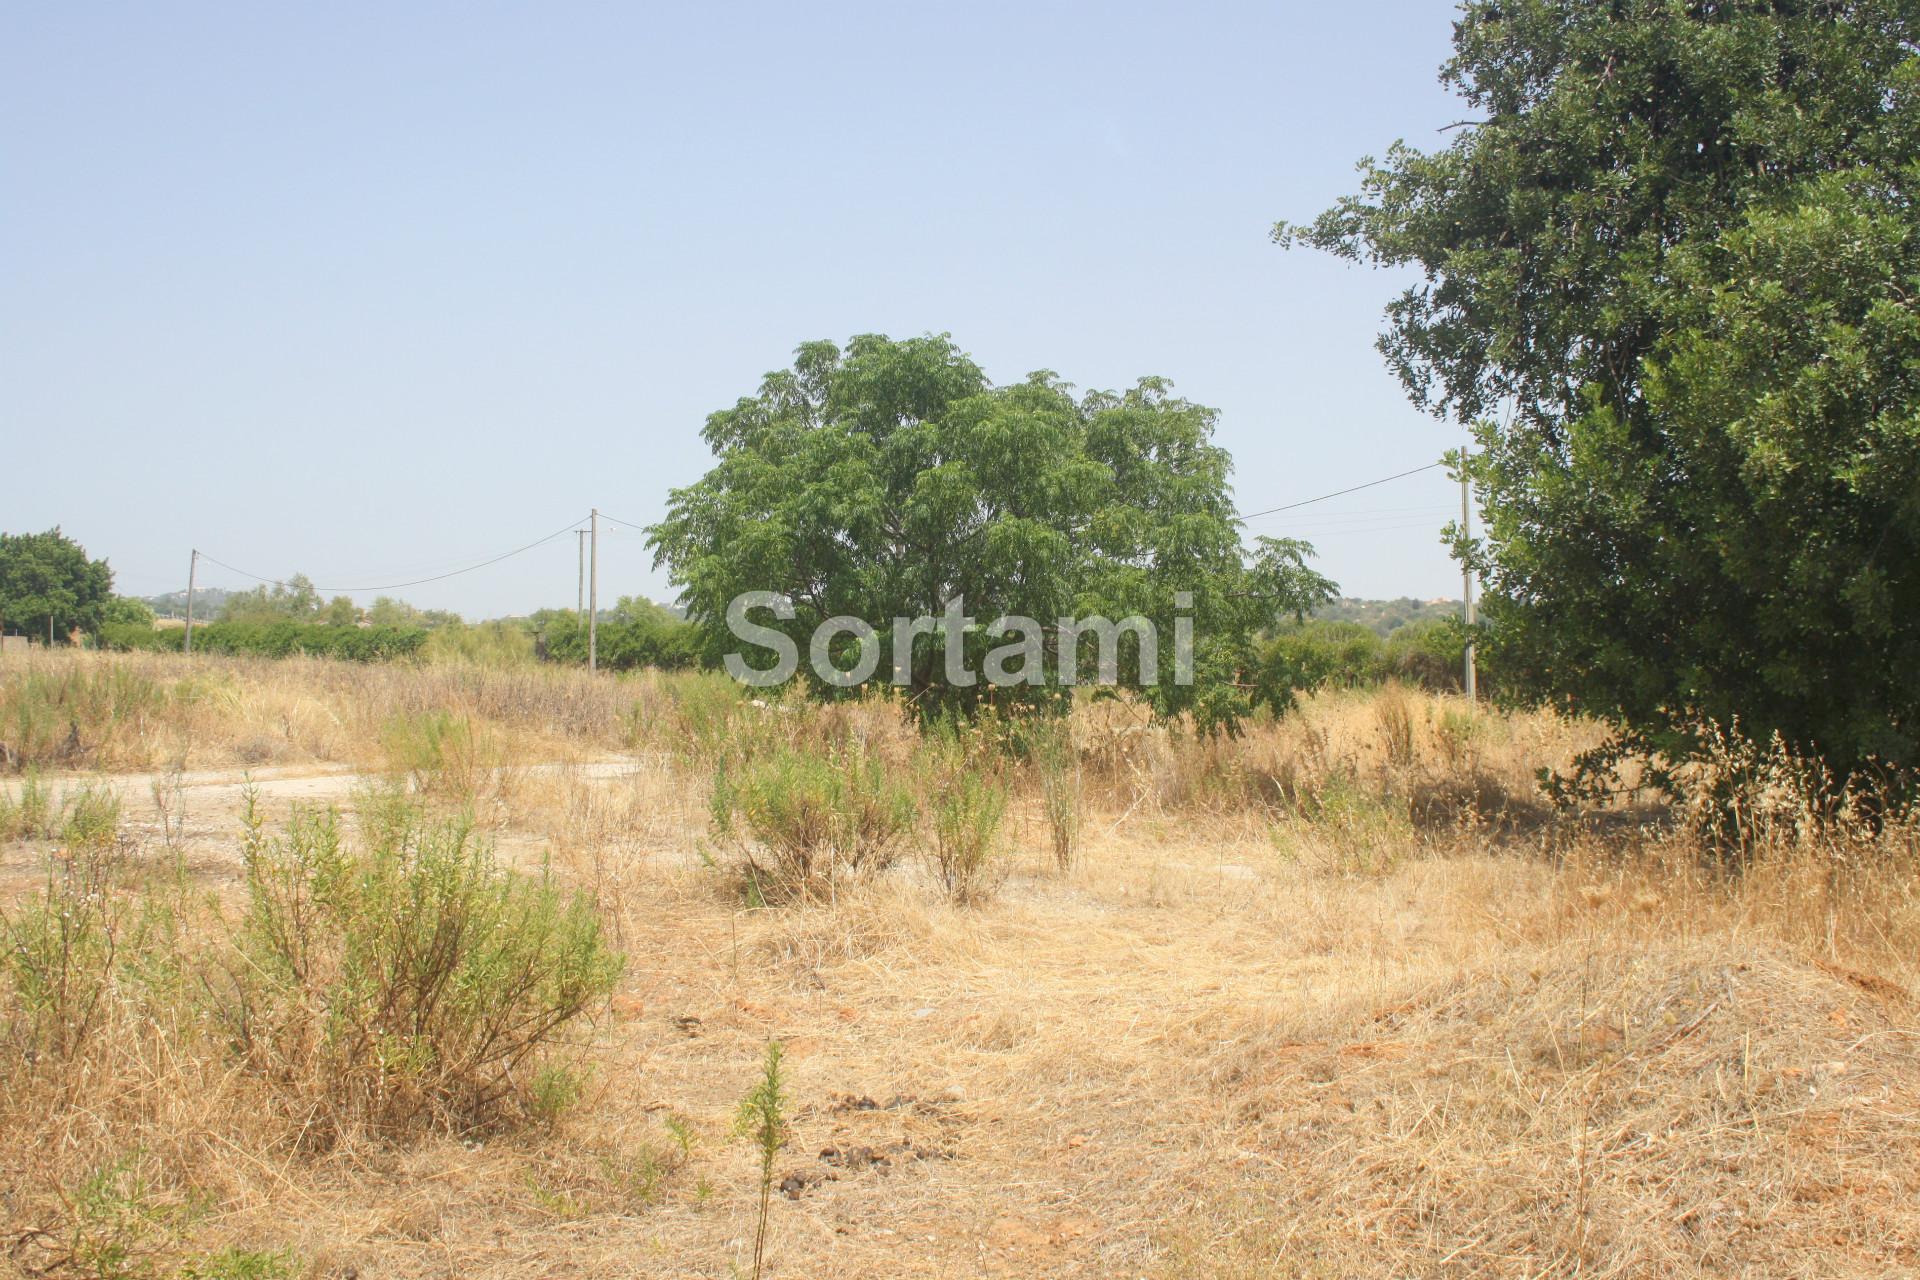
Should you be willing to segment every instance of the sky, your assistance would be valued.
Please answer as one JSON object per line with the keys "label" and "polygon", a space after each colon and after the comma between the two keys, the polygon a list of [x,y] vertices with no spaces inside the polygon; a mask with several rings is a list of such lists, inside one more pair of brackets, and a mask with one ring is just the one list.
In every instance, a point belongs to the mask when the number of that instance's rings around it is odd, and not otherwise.
{"label": "sky", "polygon": [[[948,332],[999,383],[1045,367],[1083,388],[1119,388],[1152,374],[1217,410],[1242,511],[1279,506],[1435,461],[1461,434],[1411,407],[1372,344],[1403,278],[1269,243],[1275,219],[1306,219],[1355,187],[1354,163],[1400,139],[1431,148],[1460,110],[1437,82],[1453,11],[1435,0],[1310,4],[579,4],[5,5],[0,28],[0,531],[63,530],[114,566],[118,591],[144,596],[185,586],[190,548],[203,550],[200,584],[236,588],[302,571],[324,590],[381,587],[473,565],[603,513],[644,526],[712,463],[698,430],[810,339]],[[1249,524],[1316,543],[1320,567],[1354,597],[1458,596],[1459,575],[1437,538],[1459,495],[1442,470]],[[484,569],[387,593],[480,618],[575,602],[577,543],[565,534]],[[601,597],[673,595],[639,532],[611,522],[601,544]]]}

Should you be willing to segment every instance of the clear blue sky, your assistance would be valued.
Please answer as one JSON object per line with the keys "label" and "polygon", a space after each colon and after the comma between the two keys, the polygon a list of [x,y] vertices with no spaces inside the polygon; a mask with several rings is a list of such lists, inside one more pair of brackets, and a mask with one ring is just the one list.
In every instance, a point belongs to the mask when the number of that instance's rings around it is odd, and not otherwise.
{"label": "clear blue sky", "polygon": [[[1371,344],[1396,279],[1267,242],[1275,218],[1310,216],[1353,185],[1353,162],[1401,137],[1427,147],[1459,112],[1434,79],[1451,31],[1445,3],[1154,5],[12,4],[0,19],[0,400],[6,474],[0,529],[63,528],[113,565],[125,594],[183,587],[191,545],[263,575],[304,571],[323,587],[381,583],[476,561],[555,530],[593,506],[645,524],[709,463],[697,430],[810,338],[948,331],[1000,382],[1043,366],[1086,388],[1164,374],[1188,397],[1218,407],[1242,509],[1274,506],[1434,460],[1459,433],[1412,410]],[[1437,471],[1253,527],[1315,539],[1323,567],[1353,595],[1457,595],[1459,578],[1436,538],[1458,491]],[[573,602],[576,552],[570,536],[487,570],[398,594],[482,617]],[[636,533],[603,540],[602,594],[669,594]],[[202,581],[237,588],[248,581],[210,567]]]}

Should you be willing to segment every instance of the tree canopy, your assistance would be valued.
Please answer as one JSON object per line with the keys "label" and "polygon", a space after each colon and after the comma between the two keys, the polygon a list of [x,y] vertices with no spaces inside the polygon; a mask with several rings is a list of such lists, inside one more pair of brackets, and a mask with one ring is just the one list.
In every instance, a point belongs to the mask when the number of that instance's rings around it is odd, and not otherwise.
{"label": "tree canopy", "polygon": [[1487,642],[1502,661],[1504,690],[1608,718],[1627,744],[1684,757],[1708,719],[1822,754],[1843,773],[1868,760],[1920,764],[1920,424],[1915,393],[1920,371],[1920,219],[1913,199],[1920,174],[1920,10],[1899,0],[1788,0],[1682,5],[1660,0],[1474,0],[1464,5],[1442,81],[1463,95],[1471,115],[1447,147],[1427,153],[1396,143],[1384,163],[1362,162],[1361,190],[1304,227],[1280,225],[1275,234],[1375,264],[1418,266],[1422,277],[1391,304],[1380,346],[1416,404],[1472,424],[1479,449],[1467,464],[1489,524],[1483,545],[1455,544],[1484,574]]}
{"label": "tree canopy", "polygon": [[[1150,618],[1163,637],[1152,665],[1143,671],[1139,646],[1125,647],[1116,675],[1165,715],[1191,710],[1205,725],[1231,724],[1260,692],[1247,687],[1248,637],[1261,624],[1333,598],[1332,584],[1305,566],[1310,546],[1262,539],[1250,561],[1243,549],[1228,486],[1230,458],[1213,440],[1214,411],[1176,397],[1164,380],[1147,377],[1125,391],[1079,394],[1049,371],[998,387],[945,335],[901,340],[866,334],[842,348],[825,340],[801,345],[792,368],[768,374],[758,393],[710,416],[703,435],[718,461],[698,483],[671,493],[667,517],[650,530],[650,541],[716,656],[739,646],[723,624],[729,603],[746,591],[770,591],[793,605],[792,620],[755,619],[793,638],[802,654],[819,623],[841,615],[873,624],[883,653],[893,654],[893,619],[940,616],[958,598],[979,625],[1016,614],[1046,624],[1037,642],[1046,676],[1013,688],[955,682],[932,635],[914,637],[902,684],[923,711],[970,711],[983,701],[1031,706],[1059,699],[1060,617]],[[1196,681],[1175,683],[1174,621],[1192,618]],[[971,671],[1002,641],[987,624],[959,636]]]}
{"label": "tree canopy", "polygon": [[287,581],[259,585],[249,590],[228,594],[223,601],[219,616],[222,621],[248,622],[315,621],[320,618],[325,607],[321,597],[307,576],[296,572]]}
{"label": "tree canopy", "polygon": [[112,572],[105,559],[89,561],[84,548],[55,528],[39,534],[0,534],[0,628],[45,638],[50,632],[58,643],[65,643],[71,631],[97,632],[112,596]]}

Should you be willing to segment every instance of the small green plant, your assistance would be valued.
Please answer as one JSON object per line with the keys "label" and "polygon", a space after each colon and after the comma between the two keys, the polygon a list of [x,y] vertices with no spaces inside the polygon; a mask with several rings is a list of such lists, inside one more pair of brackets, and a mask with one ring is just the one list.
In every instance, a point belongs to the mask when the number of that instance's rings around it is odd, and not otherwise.
{"label": "small green plant", "polygon": [[1369,790],[1345,770],[1329,773],[1315,793],[1307,810],[1310,831],[1327,854],[1323,868],[1341,875],[1382,875],[1397,867],[1414,838],[1405,807]]}
{"label": "small green plant", "polygon": [[216,1253],[204,1254],[180,1268],[177,1280],[294,1280],[304,1272],[298,1256],[292,1250],[250,1250],[230,1248]]}
{"label": "small green plant", "polygon": [[53,817],[59,811],[50,791],[40,780],[37,770],[29,769],[22,780],[17,799],[0,789],[0,839],[39,839],[53,835]]}
{"label": "small green plant", "polygon": [[165,1224],[152,1203],[151,1188],[136,1154],[100,1165],[63,1197],[69,1217],[65,1256],[57,1262],[62,1271],[99,1280],[128,1280],[152,1274],[153,1237]]}
{"label": "small green plant", "polygon": [[534,1075],[528,1087],[527,1107],[532,1117],[543,1124],[552,1124],[578,1103],[585,1090],[586,1080],[585,1074],[564,1064],[553,1063],[542,1066]]}
{"label": "small green plant", "polygon": [[86,785],[72,797],[63,797],[60,839],[71,846],[103,846],[111,842],[118,833],[121,813],[121,803],[116,793],[104,786]]}
{"label": "small green plant", "polygon": [[751,1142],[758,1155],[758,1213],[751,1275],[757,1280],[762,1274],[777,1156],[789,1139],[789,1130],[786,1114],[785,1081],[781,1073],[782,1048],[778,1040],[767,1044],[760,1077],[739,1104],[735,1124],[736,1133]]}
{"label": "small green plant", "polygon": [[523,1182],[533,1197],[535,1202],[545,1213],[557,1219],[571,1221],[583,1218],[589,1213],[590,1207],[585,1200],[563,1188],[551,1187],[530,1169],[523,1174]]}

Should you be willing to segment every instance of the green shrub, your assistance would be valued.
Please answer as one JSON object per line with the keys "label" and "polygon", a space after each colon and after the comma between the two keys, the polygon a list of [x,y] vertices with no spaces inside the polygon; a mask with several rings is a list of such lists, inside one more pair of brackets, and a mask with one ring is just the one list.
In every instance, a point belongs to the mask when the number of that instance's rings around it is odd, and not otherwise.
{"label": "green shrub", "polygon": [[66,1064],[77,1058],[105,1016],[113,983],[115,959],[124,925],[125,903],[117,888],[117,853],[103,844],[84,844],[50,857],[40,891],[0,913],[0,972],[5,978],[5,1003],[0,1007],[9,1055],[29,1069],[40,1064]]}
{"label": "green shrub", "polygon": [[[596,662],[601,670],[622,671],[643,669],[678,670],[694,668],[700,664],[701,638],[699,627],[661,606],[639,598],[622,598],[612,610],[604,610],[596,629]],[[577,614],[555,612],[545,617],[540,635],[540,653],[548,661],[585,666],[589,649],[588,627]]]}
{"label": "green shrub", "polygon": [[1385,646],[1377,634],[1360,623],[1310,620],[1278,630],[1264,645],[1260,656],[1262,665],[1269,673],[1283,673],[1293,688],[1312,689],[1327,686],[1350,688],[1376,683],[1386,675]]}
{"label": "green shrub", "polygon": [[1000,830],[1007,806],[1007,787],[970,769],[952,774],[938,787],[931,805],[932,867],[950,897],[958,903],[974,903],[991,896],[1002,875]]}
{"label": "green shrub", "polygon": [[533,634],[524,626],[513,622],[491,621],[473,624],[452,623],[433,628],[427,635],[419,653],[426,661],[434,663],[458,662],[494,668],[529,665],[535,661],[535,644]]}
{"label": "green shrub", "polygon": [[59,812],[48,789],[40,782],[37,771],[30,769],[22,780],[17,798],[7,790],[0,788],[0,839],[26,839],[49,838],[54,834],[53,820]]}
{"label": "green shrub", "polygon": [[[192,644],[196,653],[282,658],[301,655],[365,662],[393,661],[416,656],[426,643],[429,634],[424,628],[385,626],[359,627],[286,620],[278,621],[218,621],[195,625]],[[102,627],[101,641],[109,649],[180,653],[184,646],[185,628],[158,629],[121,625]]]}
{"label": "green shrub", "polygon": [[465,822],[431,824],[417,811],[393,811],[369,826],[364,849],[348,848],[334,812],[297,812],[283,837],[268,838],[251,811],[245,850],[247,903],[238,938],[245,961],[224,1006],[225,1019],[249,1062],[294,1092],[296,1105],[329,1122],[308,1131],[312,1141],[356,1122],[390,1134],[432,1126],[462,1132],[528,1113],[541,1104],[531,1093],[548,1053],[577,1018],[611,991],[622,964],[605,943],[592,905],[549,881],[502,871]]}
{"label": "green shrub", "polygon": [[751,742],[752,734],[743,730],[742,721],[749,712],[758,711],[743,696],[743,686],[722,673],[687,674],[664,684],[676,719],[665,739],[694,760],[711,763],[728,756],[739,758],[748,753],[741,748]]}
{"label": "green shrub", "polygon": [[104,1280],[125,1280],[152,1275],[152,1256],[165,1227],[164,1216],[154,1203],[152,1183],[142,1166],[142,1156],[138,1153],[100,1165],[63,1196],[70,1217],[60,1270],[64,1273]]}
{"label": "green shrub", "polygon": [[855,745],[825,755],[788,747],[775,748],[732,771],[723,764],[716,772],[713,799],[713,823],[716,834],[736,841],[751,888],[764,899],[829,896],[841,885],[890,867],[915,821],[915,805],[907,789],[886,779],[881,764]]}
{"label": "green shrub", "polygon": [[119,832],[121,805],[117,793],[107,786],[87,784],[71,797],[63,797],[60,839],[69,846],[103,846],[111,843]]}
{"label": "green shrub", "polygon": [[393,717],[382,728],[382,743],[391,773],[409,782],[417,792],[455,800],[471,800],[504,767],[504,754],[497,739],[483,728],[477,728],[470,718],[444,711],[433,711]]}
{"label": "green shrub", "polygon": [[1464,630],[1458,620],[1441,618],[1410,623],[1392,632],[1387,639],[1384,656],[1387,667],[1399,679],[1436,692],[1459,691],[1463,684],[1464,650]]}
{"label": "green shrub", "polygon": [[1063,871],[1072,867],[1085,819],[1085,789],[1080,761],[1072,739],[1070,722],[1064,719],[1035,719],[1024,728],[1020,744],[1039,779],[1042,804],[1056,866]]}

